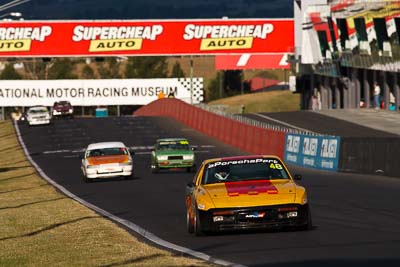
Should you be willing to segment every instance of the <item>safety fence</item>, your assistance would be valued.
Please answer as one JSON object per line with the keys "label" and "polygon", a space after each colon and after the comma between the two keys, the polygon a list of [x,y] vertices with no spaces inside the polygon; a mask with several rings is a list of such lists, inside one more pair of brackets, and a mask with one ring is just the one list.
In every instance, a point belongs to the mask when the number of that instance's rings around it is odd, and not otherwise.
{"label": "safety fence", "polygon": [[248,124],[257,127],[261,128],[265,128],[277,131],[282,131],[282,132],[298,134],[319,135],[309,131],[305,131],[293,128],[286,127],[273,124],[256,120],[242,116],[239,114],[232,114],[220,109],[216,107],[210,106],[203,103],[201,103],[197,105],[196,106],[202,109],[219,115],[233,120],[239,121],[242,123]]}
{"label": "safety fence", "polygon": [[286,132],[270,129],[261,125],[244,118],[239,118],[237,120],[196,107],[176,99],[165,98],[153,102],[137,110],[134,114],[140,116],[166,116],[171,117],[199,131],[240,149],[256,154],[270,154],[277,155],[283,158],[286,138]]}

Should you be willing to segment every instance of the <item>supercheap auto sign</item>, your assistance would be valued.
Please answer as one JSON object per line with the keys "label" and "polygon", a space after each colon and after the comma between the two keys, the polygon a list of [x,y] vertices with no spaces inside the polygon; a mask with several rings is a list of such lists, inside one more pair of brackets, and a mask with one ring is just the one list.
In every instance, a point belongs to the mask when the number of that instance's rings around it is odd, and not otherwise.
{"label": "supercheap auto sign", "polygon": [[22,21],[0,22],[0,57],[41,57],[131,55],[174,55],[197,54],[224,54],[292,52],[294,45],[294,22],[290,19],[276,19],[272,20],[264,19],[249,20],[233,19],[222,19],[218,20],[164,20],[156,21],[152,20],[134,21],[129,20],[119,21]]}

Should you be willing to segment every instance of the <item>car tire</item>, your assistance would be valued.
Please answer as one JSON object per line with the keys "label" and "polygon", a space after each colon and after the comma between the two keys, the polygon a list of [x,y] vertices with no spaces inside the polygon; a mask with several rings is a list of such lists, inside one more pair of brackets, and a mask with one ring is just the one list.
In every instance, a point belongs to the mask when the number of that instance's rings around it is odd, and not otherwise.
{"label": "car tire", "polygon": [[196,172],[196,166],[194,165],[190,167],[187,167],[187,171],[188,173],[192,173]]}
{"label": "car tire", "polygon": [[193,221],[190,217],[189,208],[187,208],[187,214],[186,218],[187,224],[187,229],[188,233],[194,233],[194,226]]}
{"label": "car tire", "polygon": [[88,178],[83,174],[82,173],[82,178],[85,183],[90,183],[92,180]]}
{"label": "car tire", "polygon": [[202,227],[199,213],[197,209],[195,209],[194,224],[193,222],[194,228],[194,232],[196,236],[203,236],[204,234]]}
{"label": "car tire", "polygon": [[130,180],[134,178],[133,172],[132,174],[124,177],[125,180]]}
{"label": "car tire", "polygon": [[313,228],[312,222],[311,211],[309,207],[307,213],[307,222],[306,224],[299,227],[299,229],[303,231],[312,230]]}

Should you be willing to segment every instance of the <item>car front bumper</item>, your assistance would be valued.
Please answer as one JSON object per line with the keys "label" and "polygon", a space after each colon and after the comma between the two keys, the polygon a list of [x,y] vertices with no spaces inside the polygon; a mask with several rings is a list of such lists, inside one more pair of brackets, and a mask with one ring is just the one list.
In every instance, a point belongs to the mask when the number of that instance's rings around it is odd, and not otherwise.
{"label": "car front bumper", "polygon": [[184,168],[193,167],[194,165],[194,161],[192,160],[162,160],[164,161],[159,161],[157,162],[157,166],[160,168]]}
{"label": "car front bumper", "polygon": [[296,227],[303,226],[308,224],[309,212],[308,204],[304,205],[294,204],[284,204],[286,205],[263,206],[258,207],[238,208],[217,209],[213,209],[206,211],[199,210],[200,221],[203,229],[206,231],[216,231],[250,229],[271,229],[289,227]]}
{"label": "car front bumper", "polygon": [[74,113],[73,112],[67,111],[53,111],[53,116],[70,116]]}
{"label": "car front bumper", "polygon": [[50,119],[32,119],[28,120],[29,125],[41,125],[50,124]]}
{"label": "car front bumper", "polygon": [[110,178],[114,177],[123,176],[127,177],[132,175],[133,170],[133,166],[122,166],[124,167],[118,166],[114,166],[116,167],[104,167],[90,168],[86,168],[85,173],[87,174],[85,175],[88,179],[105,178]]}

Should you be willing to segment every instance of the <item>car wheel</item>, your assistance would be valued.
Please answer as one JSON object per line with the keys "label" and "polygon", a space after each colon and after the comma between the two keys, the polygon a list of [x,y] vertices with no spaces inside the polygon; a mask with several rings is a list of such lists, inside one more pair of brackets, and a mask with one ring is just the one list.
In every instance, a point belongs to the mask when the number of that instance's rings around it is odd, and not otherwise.
{"label": "car wheel", "polygon": [[192,173],[196,172],[196,166],[194,165],[190,167],[187,167],[187,172],[194,172]]}
{"label": "car wheel", "polygon": [[201,224],[200,216],[198,211],[196,208],[194,219],[194,224],[193,222],[194,228],[194,232],[196,236],[203,236],[204,234]]}
{"label": "car wheel", "polygon": [[82,178],[85,183],[87,183],[91,182],[91,179],[87,178],[84,174],[82,174]]}
{"label": "car wheel", "polygon": [[124,177],[125,180],[129,180],[133,179],[134,176],[133,173],[132,174]]}
{"label": "car wheel", "polygon": [[304,225],[300,226],[300,230],[306,231],[307,230],[312,230],[313,227],[312,222],[311,212],[310,208],[308,208],[307,223]]}
{"label": "car wheel", "polygon": [[187,229],[188,233],[193,233],[194,231],[194,223],[193,225],[194,218],[191,218],[190,215],[189,208],[187,208]]}

